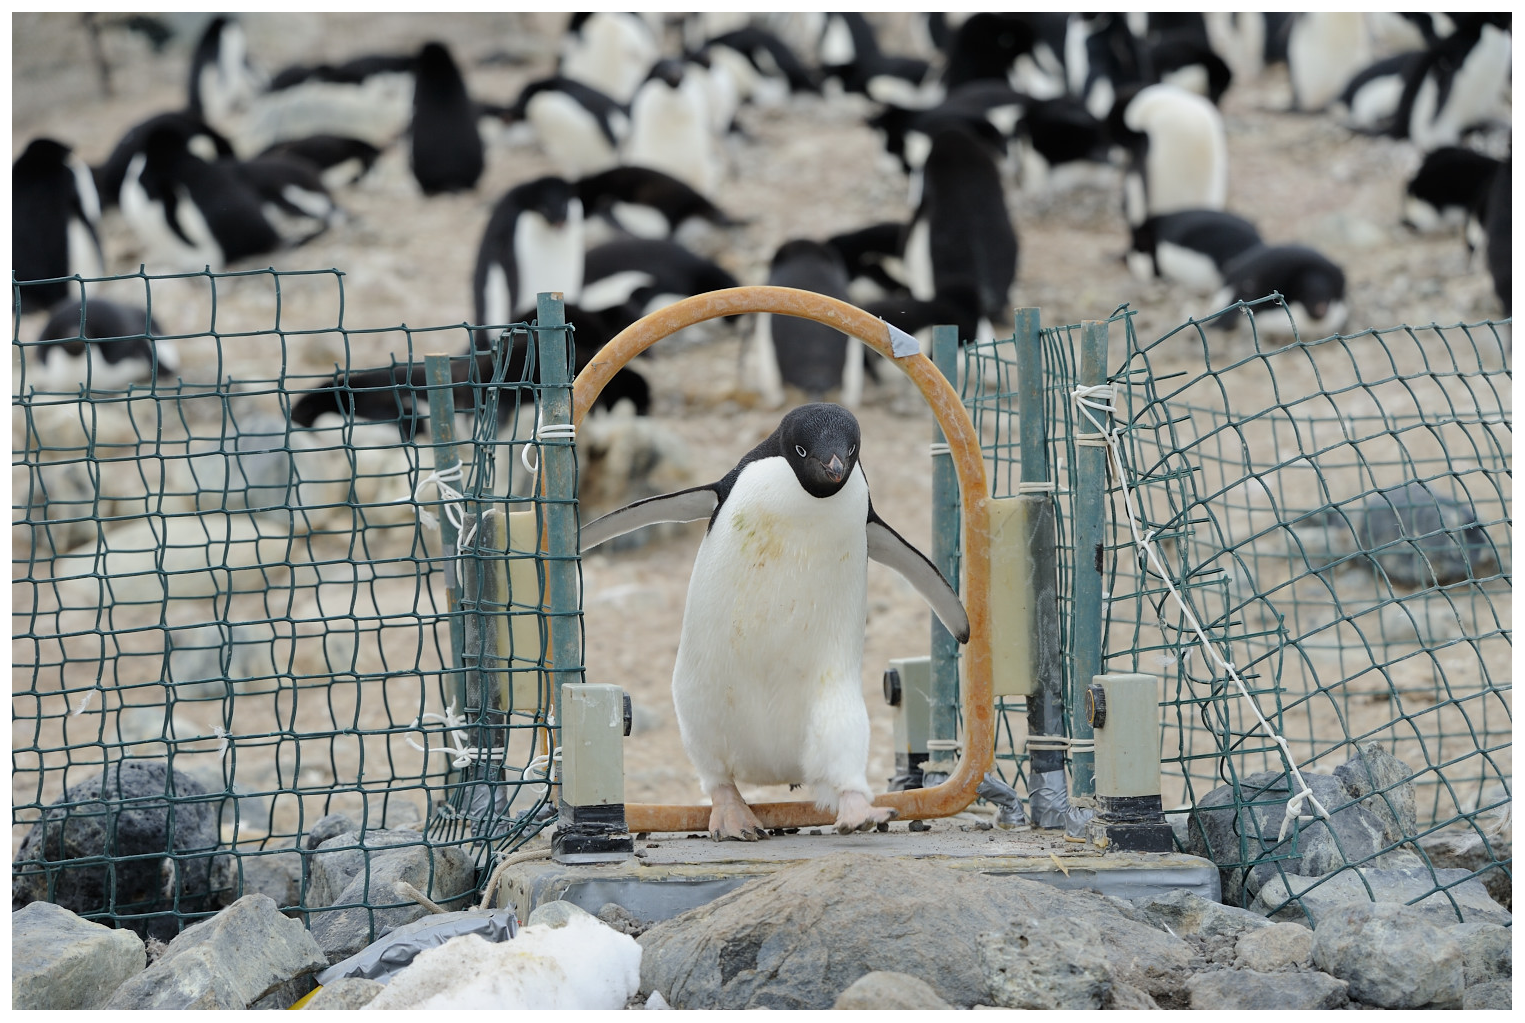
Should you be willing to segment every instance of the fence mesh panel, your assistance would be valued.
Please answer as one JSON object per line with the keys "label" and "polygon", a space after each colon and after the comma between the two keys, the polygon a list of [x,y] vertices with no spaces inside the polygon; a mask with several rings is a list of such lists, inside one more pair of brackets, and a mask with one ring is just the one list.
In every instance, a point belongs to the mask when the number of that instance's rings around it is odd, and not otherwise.
{"label": "fence mesh panel", "polygon": [[[1227,309],[1230,316],[1250,311],[1248,337],[1225,335],[1211,316],[1140,344],[1126,310],[1110,320],[1112,406],[1134,512],[1212,645],[1245,683],[1248,700],[1220,665],[1207,662],[1185,615],[1133,542],[1117,473],[1108,472],[1102,665],[1111,672],[1142,672],[1159,676],[1165,806],[1196,811],[1176,832],[1186,851],[1210,853],[1224,866],[1227,898],[1250,905],[1266,875],[1307,851],[1306,820],[1280,835],[1287,794],[1299,790],[1289,769],[1326,776],[1372,743],[1401,760],[1410,777],[1371,777],[1357,795],[1319,790],[1330,813],[1377,800],[1397,822],[1373,848],[1342,848],[1332,866],[1411,866],[1433,836],[1461,829],[1481,839],[1485,874],[1511,859],[1499,832],[1507,825],[1511,771],[1511,423],[1508,325],[1491,322],[1373,330],[1316,341],[1272,339],[1263,328],[1288,319],[1284,307],[1268,301]],[[1079,327],[1042,331],[1050,474],[1057,484],[1059,580],[1067,693],[1080,693],[1072,637],[1074,540],[1075,438],[1095,428],[1074,406]],[[1014,338],[966,348],[964,398],[982,434],[996,498],[1015,493],[1019,462]],[[1025,703],[1006,700],[997,761],[1009,777],[1025,773]],[[1233,850],[1197,820],[1217,810],[1230,815]],[[1291,900],[1267,895],[1259,909],[1277,913]],[[1454,884],[1430,869],[1430,894]],[[1289,764],[1271,731],[1287,741]],[[1272,728],[1262,729],[1250,699]]]}
{"label": "fence mesh panel", "polygon": [[[355,330],[344,326],[343,276],[263,272],[81,282],[88,303],[106,285],[131,287],[141,309],[174,288],[204,289],[211,297],[205,333],[155,337],[159,351],[198,349],[198,368],[215,362],[215,380],[161,376],[115,389],[98,386],[113,366],[91,345],[88,393],[63,373],[67,348],[17,336],[13,340],[13,877],[17,893],[67,904],[74,888],[102,888],[84,915],[167,934],[246,891],[254,874],[281,861],[331,813],[425,849],[432,881],[441,850],[457,849],[479,869],[535,834],[549,819],[543,773],[547,718],[538,523],[545,510],[521,455],[532,442],[540,393],[536,328]],[[111,847],[79,853],[90,829],[136,812],[174,820],[173,852]],[[308,330],[282,325],[281,289],[293,287],[335,289],[334,320]],[[257,286],[273,292],[257,329],[219,331],[218,294]],[[442,390],[455,404],[455,451],[422,421]],[[321,343],[339,356],[329,374],[292,372],[296,347]],[[451,386],[426,386],[425,353],[449,352]],[[370,912],[412,904],[389,890],[363,900]],[[132,864],[152,875],[152,892],[133,887]],[[157,881],[168,868],[182,879],[165,894]],[[490,353],[470,356],[473,334],[492,344]],[[277,902],[305,910],[300,888]],[[377,359],[401,339],[405,356]],[[368,858],[371,837],[353,840]]]}

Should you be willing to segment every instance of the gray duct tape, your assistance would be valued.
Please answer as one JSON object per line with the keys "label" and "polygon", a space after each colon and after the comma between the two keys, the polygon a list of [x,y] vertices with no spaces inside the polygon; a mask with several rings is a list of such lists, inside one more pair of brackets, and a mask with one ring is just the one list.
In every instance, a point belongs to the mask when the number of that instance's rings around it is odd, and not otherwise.
{"label": "gray duct tape", "polygon": [[886,321],[881,321],[886,323],[893,354],[897,358],[903,358],[921,353],[921,346],[916,338]]}
{"label": "gray duct tape", "polygon": [[472,910],[432,915],[399,927],[354,955],[335,964],[317,975],[316,981],[321,987],[344,977],[359,977],[387,983],[392,975],[409,965],[421,951],[439,946],[459,935],[476,934],[493,943],[510,940],[517,932],[517,923],[513,909]]}

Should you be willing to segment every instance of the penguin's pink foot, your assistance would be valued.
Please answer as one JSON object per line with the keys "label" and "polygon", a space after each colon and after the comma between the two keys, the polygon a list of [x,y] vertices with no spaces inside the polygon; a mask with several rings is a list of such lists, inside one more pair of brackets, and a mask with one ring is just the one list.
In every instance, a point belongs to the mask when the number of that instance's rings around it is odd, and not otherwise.
{"label": "penguin's pink foot", "polygon": [[833,828],[839,835],[871,830],[879,824],[895,819],[899,812],[893,808],[873,806],[868,797],[857,791],[844,791],[840,797],[837,817]]}
{"label": "penguin's pink foot", "polygon": [[712,808],[709,824],[710,835],[713,840],[753,841],[769,838],[768,833],[743,799],[734,784],[727,783],[714,788],[711,794]]}

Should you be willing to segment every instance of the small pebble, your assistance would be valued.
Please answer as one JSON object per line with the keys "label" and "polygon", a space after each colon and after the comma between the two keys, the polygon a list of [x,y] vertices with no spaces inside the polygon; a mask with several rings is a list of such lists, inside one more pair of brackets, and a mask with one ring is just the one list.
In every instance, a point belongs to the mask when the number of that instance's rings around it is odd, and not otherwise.
{"label": "small pebble", "polygon": [[915,832],[923,832],[930,831],[931,827],[930,823],[920,820],[913,820],[909,822],[909,830]]}
{"label": "small pebble", "polygon": [[890,830],[889,821],[881,821],[876,824],[876,830],[880,833],[886,833]]}
{"label": "small pebble", "polygon": [[820,835],[824,832],[817,828],[818,829],[813,829],[808,833],[811,835]]}

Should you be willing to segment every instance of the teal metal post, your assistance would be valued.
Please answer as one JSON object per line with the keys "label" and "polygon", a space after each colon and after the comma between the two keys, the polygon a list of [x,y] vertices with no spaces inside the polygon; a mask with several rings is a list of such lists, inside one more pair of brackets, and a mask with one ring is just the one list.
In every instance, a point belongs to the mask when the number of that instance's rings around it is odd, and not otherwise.
{"label": "teal metal post", "polygon": [[[923,768],[927,786],[938,784],[957,767],[953,751],[958,735],[959,687],[957,665],[957,642],[936,616],[932,614],[930,645],[932,707],[928,739],[928,760]],[[932,561],[957,592],[959,588],[959,551],[960,517],[958,482],[952,458],[945,450],[946,440],[939,426],[934,423],[932,437],[935,452],[932,467]],[[956,326],[934,326],[932,341],[932,362],[956,388],[958,376],[959,340]]]}
{"label": "teal metal post", "polygon": [[[1098,420],[1103,430],[1111,427],[1108,414],[1076,408],[1073,414],[1076,434],[1073,513],[1076,549],[1073,570],[1073,607],[1070,633],[1072,669],[1066,709],[1072,741],[1092,740],[1093,731],[1083,712],[1083,694],[1101,668],[1102,606],[1107,450],[1102,436],[1096,432]],[[1107,382],[1108,323],[1089,319],[1082,322],[1079,385],[1096,387]],[[1074,793],[1078,796],[1094,793],[1094,753],[1072,752],[1071,773]]]}
{"label": "teal metal post", "polygon": [[536,343],[541,388],[536,442],[539,453],[540,488],[537,506],[547,545],[543,556],[545,619],[550,634],[547,648],[551,664],[549,676],[557,720],[556,745],[561,744],[562,686],[583,681],[580,606],[578,592],[579,553],[576,496],[576,459],[574,441],[570,434],[572,406],[570,341],[561,293],[541,293],[538,297]]}
{"label": "teal metal post", "polygon": [[[1025,505],[1026,540],[1032,573],[1033,634],[1032,665],[1034,686],[1026,701],[1029,739],[1064,736],[1063,664],[1058,624],[1056,535],[1053,491],[1034,486],[1019,489],[1018,497]],[[1015,311],[1021,484],[1044,484],[1050,481],[1040,316],[1038,308],[1023,308]],[[1037,776],[1064,770],[1064,755],[1061,749],[1029,750],[1029,778],[1035,786]]]}

